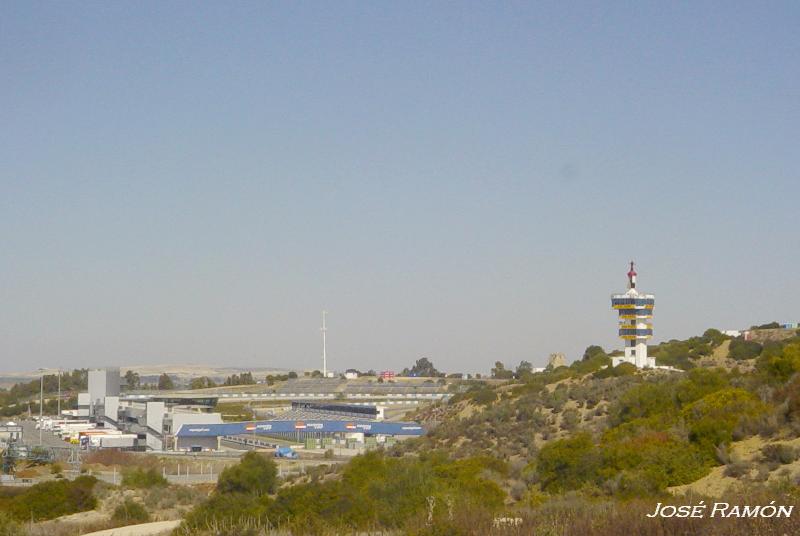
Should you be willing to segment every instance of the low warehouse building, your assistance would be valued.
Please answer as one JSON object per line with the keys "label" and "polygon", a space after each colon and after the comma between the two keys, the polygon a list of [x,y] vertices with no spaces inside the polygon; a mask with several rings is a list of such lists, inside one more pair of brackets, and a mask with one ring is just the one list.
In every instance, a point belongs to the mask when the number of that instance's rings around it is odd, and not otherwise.
{"label": "low warehouse building", "polygon": [[412,422],[388,422],[335,420],[289,421],[274,420],[270,421],[241,422],[218,424],[184,424],[175,433],[175,450],[218,450],[221,438],[254,435],[279,437],[300,441],[310,438],[337,437],[345,438],[352,437],[407,437],[424,435],[425,431],[420,424]]}

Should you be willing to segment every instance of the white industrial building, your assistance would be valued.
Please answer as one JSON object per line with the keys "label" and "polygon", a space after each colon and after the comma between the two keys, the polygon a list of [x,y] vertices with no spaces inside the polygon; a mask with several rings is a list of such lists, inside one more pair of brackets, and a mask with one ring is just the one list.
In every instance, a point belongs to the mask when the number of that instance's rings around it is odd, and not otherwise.
{"label": "white industrial building", "polygon": [[[174,434],[181,426],[202,423],[223,423],[221,414],[213,411],[217,402],[217,396],[172,393],[120,394],[120,385],[121,381],[119,368],[89,370],[88,376],[88,392],[78,394],[78,409],[70,413],[77,418],[91,420],[100,428],[110,432],[117,430],[126,432],[125,437],[135,437],[122,445],[118,440],[107,442],[119,447],[144,449],[161,451],[170,449],[174,441]],[[102,442],[90,443],[102,447]]]}

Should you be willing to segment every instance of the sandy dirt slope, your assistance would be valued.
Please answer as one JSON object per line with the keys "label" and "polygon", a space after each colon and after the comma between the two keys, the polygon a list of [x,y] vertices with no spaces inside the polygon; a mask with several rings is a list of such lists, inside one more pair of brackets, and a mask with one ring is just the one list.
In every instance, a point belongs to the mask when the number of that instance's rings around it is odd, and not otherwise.
{"label": "sandy dirt slope", "polygon": [[174,520],[172,521],[162,521],[129,526],[99,531],[85,534],[84,536],[164,536],[169,534],[180,525],[180,520]]}

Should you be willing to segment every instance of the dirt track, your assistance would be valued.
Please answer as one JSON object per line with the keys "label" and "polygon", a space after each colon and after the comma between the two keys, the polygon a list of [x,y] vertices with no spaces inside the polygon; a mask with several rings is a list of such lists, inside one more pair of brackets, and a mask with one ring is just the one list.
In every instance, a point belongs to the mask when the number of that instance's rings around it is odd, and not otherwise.
{"label": "dirt track", "polygon": [[161,536],[166,535],[179,526],[181,520],[175,520],[171,521],[164,521],[148,523],[104,530],[85,534],[84,536]]}

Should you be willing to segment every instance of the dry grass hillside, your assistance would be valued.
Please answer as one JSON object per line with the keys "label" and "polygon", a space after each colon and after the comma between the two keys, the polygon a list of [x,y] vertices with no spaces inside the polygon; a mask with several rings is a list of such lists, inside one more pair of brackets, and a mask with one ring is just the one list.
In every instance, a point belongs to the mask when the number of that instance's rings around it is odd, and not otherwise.
{"label": "dry grass hillside", "polygon": [[[594,467],[581,468],[577,461],[574,481],[556,478],[558,489],[581,488],[590,483],[612,491],[643,486],[653,491],[719,496],[756,487],[800,482],[800,378],[787,382],[794,369],[800,370],[796,338],[784,340],[780,346],[764,346],[707,334],[702,337],[663,344],[660,354],[687,364],[688,371],[616,371],[603,367],[603,354],[554,371],[511,380],[500,386],[466,384],[450,402],[420,409],[414,416],[429,426],[432,432],[422,438],[404,443],[397,449],[406,453],[445,450],[457,457],[490,455],[526,469],[518,471],[517,478],[538,484],[540,490],[556,489],[538,474],[543,456],[561,455],[560,448],[577,452],[576,438],[583,438],[584,456],[595,457]],[[650,467],[649,461],[673,451],[670,460],[686,455],[687,471]],[[556,462],[563,472],[574,459]]]}

